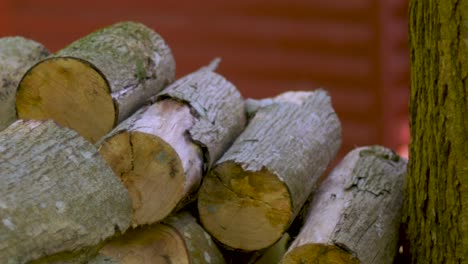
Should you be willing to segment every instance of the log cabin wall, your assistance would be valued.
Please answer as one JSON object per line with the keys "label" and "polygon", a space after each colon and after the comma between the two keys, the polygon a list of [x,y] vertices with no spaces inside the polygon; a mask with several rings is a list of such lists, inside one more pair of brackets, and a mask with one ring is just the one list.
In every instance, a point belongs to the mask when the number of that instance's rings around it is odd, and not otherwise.
{"label": "log cabin wall", "polygon": [[381,144],[402,151],[409,140],[407,124],[407,103],[409,91],[409,58],[407,48],[407,30],[406,17],[408,0],[256,0],[226,1],[204,0],[199,1],[111,0],[102,1],[88,0],[73,1],[53,0],[0,0],[0,36],[21,35],[39,41],[52,51],[56,51],[75,40],[101,27],[123,20],[135,20],[150,26],[162,35],[171,47],[176,60],[178,77],[185,75],[210,61],[215,55],[223,58],[219,71],[237,86],[245,97],[257,98],[271,96],[286,90],[313,89],[324,86],[331,94],[334,106],[342,122],[343,136],[342,155],[354,147],[370,144]]}

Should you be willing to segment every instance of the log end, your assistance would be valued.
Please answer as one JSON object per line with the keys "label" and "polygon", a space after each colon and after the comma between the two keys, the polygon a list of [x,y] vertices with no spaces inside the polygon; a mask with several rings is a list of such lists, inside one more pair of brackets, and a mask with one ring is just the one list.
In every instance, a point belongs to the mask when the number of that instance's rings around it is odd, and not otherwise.
{"label": "log end", "polygon": [[295,248],[289,252],[285,255],[280,263],[283,264],[292,264],[315,263],[320,263],[341,264],[339,263],[348,264],[359,264],[360,262],[356,257],[344,250],[336,246],[331,245],[317,244],[305,244],[305,245]]}
{"label": "log end", "polygon": [[178,155],[172,147],[159,137],[141,132],[134,131],[132,132],[123,132],[109,138],[102,144],[99,151],[104,158],[129,191],[132,200],[133,210],[133,215],[132,226],[154,223],[160,221],[172,212],[184,195],[184,189],[186,182],[182,163]]}
{"label": "log end", "polygon": [[16,106],[18,118],[23,119],[45,120],[52,119],[63,126],[73,129],[88,140],[94,143],[113,128],[116,122],[117,110],[114,104],[107,81],[95,68],[85,61],[68,57],[57,57],[44,60],[35,65],[25,74],[18,87]]}
{"label": "log end", "polygon": [[206,177],[199,192],[198,207],[202,224],[215,238],[227,247],[245,251],[250,251],[264,249],[275,243],[282,235],[290,224],[292,213],[291,199],[286,185],[273,174],[265,169],[258,171],[246,171],[239,165],[232,162],[224,162],[216,166]]}
{"label": "log end", "polygon": [[183,238],[179,234],[174,228],[163,224],[159,224],[154,227],[145,227],[128,231],[127,233],[115,240],[110,242],[100,250],[100,254],[106,257],[111,258],[119,263],[136,263],[140,264],[169,263],[173,263],[190,264],[189,259]]}

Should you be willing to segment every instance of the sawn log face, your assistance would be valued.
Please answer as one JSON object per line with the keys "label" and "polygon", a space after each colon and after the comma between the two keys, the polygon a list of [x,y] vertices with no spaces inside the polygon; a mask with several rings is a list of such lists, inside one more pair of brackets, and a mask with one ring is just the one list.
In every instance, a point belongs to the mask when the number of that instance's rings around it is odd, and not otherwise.
{"label": "sawn log face", "polygon": [[341,143],[341,129],[339,121],[331,105],[330,99],[323,90],[302,94],[297,98],[295,92],[287,95],[292,100],[286,100],[281,96],[256,110],[247,127],[230,148],[221,158],[205,179],[200,190],[198,204],[201,220],[206,229],[218,240],[229,247],[248,251],[266,248],[278,240],[294,218],[312,190],[315,183],[335,156]]}
{"label": "sawn log face", "polygon": [[163,39],[151,29],[139,23],[127,22],[121,22],[97,31],[71,44],[54,55],[40,62],[28,71],[20,83],[16,103],[19,117],[25,119],[53,119],[62,125],[73,129],[89,140],[94,143],[142,106],[153,96],[174,80],[175,72],[175,64],[171,51]]}

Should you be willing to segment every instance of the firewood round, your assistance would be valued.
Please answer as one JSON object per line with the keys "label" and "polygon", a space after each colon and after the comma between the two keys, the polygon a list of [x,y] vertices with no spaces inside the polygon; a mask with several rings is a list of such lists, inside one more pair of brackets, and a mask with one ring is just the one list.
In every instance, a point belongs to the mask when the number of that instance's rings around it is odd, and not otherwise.
{"label": "firewood round", "polygon": [[166,225],[159,224],[155,226],[147,228],[143,227],[135,230],[131,230],[122,236],[111,242],[101,249],[100,254],[109,258],[116,263],[136,263],[140,264],[167,263],[171,263],[190,264],[189,259],[185,245],[183,240],[176,230]]}
{"label": "firewood round", "polygon": [[139,110],[109,133],[99,142],[100,152],[127,187],[132,196],[134,212],[133,226],[158,222],[196,198],[196,192],[201,182],[204,169],[208,169],[212,161],[217,159],[241,131],[245,123],[244,102],[236,88],[222,76],[213,71],[217,63],[216,59],[212,64],[182,78],[175,82],[154,98],[155,103]]}
{"label": "firewood round", "polygon": [[283,258],[281,264],[291,264],[314,263],[333,263],[337,263],[358,264],[361,262],[351,254],[340,248],[336,246],[319,244],[307,244],[295,249],[294,251],[287,255]]}
{"label": "firewood round", "polygon": [[215,238],[227,247],[243,251],[251,251],[265,249],[278,241],[289,226],[312,191],[315,183],[335,156],[341,143],[341,125],[331,105],[331,100],[324,90],[312,92],[293,92],[281,95],[271,100],[258,102],[258,109],[247,110],[252,116],[244,131],[224,154],[204,180],[199,192],[198,207],[202,224]]}
{"label": "firewood round", "polygon": [[197,222],[195,218],[187,212],[182,212],[167,218],[162,223],[141,227],[127,232],[123,235],[112,240],[101,249],[100,254],[101,258],[106,257],[115,263],[161,264],[173,263],[188,264],[202,264],[206,263],[221,264],[225,263],[223,256],[210,236]]}
{"label": "firewood round", "polygon": [[185,178],[183,167],[180,158],[174,149],[162,139],[157,136],[136,131],[124,132],[110,138],[104,143],[100,149],[101,154],[128,190],[132,199],[133,207],[133,226],[137,225],[153,223],[162,219],[168,215],[174,208],[184,194]]}
{"label": "firewood round", "polygon": [[22,119],[52,119],[62,125],[73,129],[90,141],[94,143],[137,110],[153,96],[174,80],[175,72],[175,64],[171,51],[163,39],[155,32],[142,24],[130,22],[121,22],[100,30],[74,42],[54,55],[38,63],[27,72],[19,84],[16,105],[18,117]]}
{"label": "firewood round", "polygon": [[43,120],[53,117],[56,122],[72,128],[88,139],[94,142],[113,128],[116,122],[116,109],[106,80],[94,67],[85,61],[69,58],[50,58],[37,65],[28,72],[21,82],[16,106],[20,118]]}
{"label": "firewood round", "polygon": [[224,244],[230,247],[249,251],[264,248],[277,240],[288,226],[293,213],[290,196],[286,185],[273,174],[265,169],[256,172],[246,171],[240,166],[231,162],[227,162],[215,167],[205,178],[203,187],[200,191],[199,198],[199,207],[202,223],[209,229],[210,233]]}

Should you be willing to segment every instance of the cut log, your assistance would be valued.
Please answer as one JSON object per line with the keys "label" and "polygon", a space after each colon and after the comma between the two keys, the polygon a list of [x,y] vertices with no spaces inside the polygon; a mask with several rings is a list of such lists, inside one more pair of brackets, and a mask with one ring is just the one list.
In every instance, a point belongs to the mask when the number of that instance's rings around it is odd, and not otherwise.
{"label": "cut log", "polygon": [[222,255],[210,236],[203,229],[189,213],[185,212],[169,217],[162,223],[135,229],[128,232],[122,236],[110,242],[101,249],[100,254],[100,259],[106,259],[102,256],[108,257],[107,261],[113,260],[115,263],[126,264],[136,263],[141,264],[165,264],[169,263],[192,264],[220,264],[225,263]]}
{"label": "cut log", "polygon": [[32,40],[26,39],[22,37],[5,37],[0,39],[0,131],[4,129],[16,120],[15,100],[18,83],[29,68],[38,61],[50,55],[44,46]]}
{"label": "cut log", "polygon": [[141,24],[130,22],[122,22],[103,29],[89,35],[73,43],[53,56],[40,62],[29,70],[19,84],[16,106],[19,118],[26,119],[53,119],[60,124],[73,129],[93,143],[109,132],[117,125],[137,110],[153,96],[174,80],[175,70],[175,65],[173,57],[169,48],[162,38],[152,30]]}
{"label": "cut log", "polygon": [[281,263],[285,264],[302,263],[339,263],[388,264],[392,263],[397,249],[398,233],[402,210],[404,182],[407,161],[401,158],[390,150],[379,146],[359,148],[351,151],[322,184],[317,191],[310,205],[306,222],[298,236],[293,243]]}
{"label": "cut log", "polygon": [[202,224],[215,238],[229,248],[247,251],[260,250],[270,246],[281,237],[303,205],[317,180],[335,157],[341,143],[341,129],[339,121],[331,105],[330,98],[323,90],[310,92],[300,100],[296,100],[295,92],[290,94],[292,100],[279,100],[258,109],[243,132],[205,178],[199,192],[198,207]]}
{"label": "cut log", "polygon": [[27,121],[18,120],[0,133],[0,263],[24,263],[35,260],[39,263],[63,263],[81,254],[84,259],[96,250],[99,243],[119,232],[123,232],[128,228],[131,218],[131,201],[127,191],[114,175],[112,171],[98,153],[97,149],[74,131],[57,126],[53,121]]}
{"label": "cut log", "polygon": [[153,105],[143,108],[116,128],[100,142],[100,152],[114,171],[128,189],[132,197],[134,214],[133,219],[133,226],[155,223],[163,219],[176,209],[190,200],[200,184],[204,168],[208,166],[213,159],[217,159],[241,131],[245,123],[244,102],[236,88],[222,77],[206,67],[177,81],[156,97]]}

